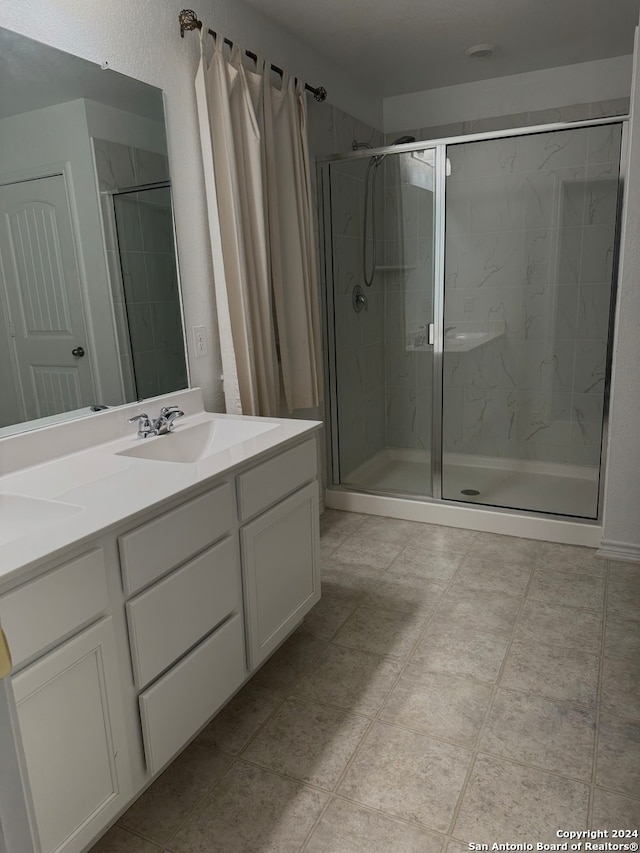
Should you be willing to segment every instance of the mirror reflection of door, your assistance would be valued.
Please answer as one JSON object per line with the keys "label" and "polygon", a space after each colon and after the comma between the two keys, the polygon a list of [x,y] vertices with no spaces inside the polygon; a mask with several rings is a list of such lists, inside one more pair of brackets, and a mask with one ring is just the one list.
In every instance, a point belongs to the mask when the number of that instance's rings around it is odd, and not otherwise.
{"label": "mirror reflection of door", "polygon": [[18,404],[24,411],[16,413],[15,421],[34,419],[80,408],[96,402],[90,360],[87,355],[87,338],[74,237],[64,175],[59,174],[0,186],[0,264],[5,321],[10,343],[10,365],[0,365],[1,384],[12,382],[17,387]]}

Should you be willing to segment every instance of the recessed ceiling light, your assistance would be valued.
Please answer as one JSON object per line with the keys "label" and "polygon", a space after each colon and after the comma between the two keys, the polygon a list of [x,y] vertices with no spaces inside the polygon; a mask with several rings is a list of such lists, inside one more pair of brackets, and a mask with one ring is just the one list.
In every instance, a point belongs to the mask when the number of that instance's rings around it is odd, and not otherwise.
{"label": "recessed ceiling light", "polygon": [[487,43],[482,44],[478,44],[470,47],[465,50],[466,55],[473,58],[484,58],[492,56],[495,50],[495,45]]}

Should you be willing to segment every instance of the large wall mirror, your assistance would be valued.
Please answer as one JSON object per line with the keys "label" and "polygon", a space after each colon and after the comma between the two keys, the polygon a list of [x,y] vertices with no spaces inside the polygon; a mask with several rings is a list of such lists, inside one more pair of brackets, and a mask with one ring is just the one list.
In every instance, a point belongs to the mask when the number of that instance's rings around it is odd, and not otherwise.
{"label": "large wall mirror", "polygon": [[0,260],[0,436],[92,411],[101,406],[114,406],[188,387],[178,270],[176,258],[162,91],[0,27]]}

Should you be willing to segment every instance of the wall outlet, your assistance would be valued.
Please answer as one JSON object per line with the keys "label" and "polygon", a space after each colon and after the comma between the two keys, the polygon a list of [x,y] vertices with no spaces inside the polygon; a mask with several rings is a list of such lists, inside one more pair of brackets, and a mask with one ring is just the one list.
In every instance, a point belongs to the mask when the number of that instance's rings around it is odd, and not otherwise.
{"label": "wall outlet", "polygon": [[469,314],[474,312],[474,297],[466,297],[464,300],[464,313]]}
{"label": "wall outlet", "polygon": [[192,326],[193,337],[195,352],[195,357],[200,358],[208,355],[208,344],[206,327],[202,324],[201,326]]}

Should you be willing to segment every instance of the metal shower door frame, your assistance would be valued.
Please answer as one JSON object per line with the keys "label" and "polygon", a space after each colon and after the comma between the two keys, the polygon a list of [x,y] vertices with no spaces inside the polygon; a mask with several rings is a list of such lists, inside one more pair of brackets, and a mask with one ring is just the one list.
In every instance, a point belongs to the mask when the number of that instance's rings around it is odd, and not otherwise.
{"label": "metal shower door frame", "polygon": [[[344,160],[361,159],[382,154],[389,155],[431,150],[435,151],[434,217],[433,350],[431,470],[431,494],[422,496],[395,493],[391,496],[416,500],[445,502],[476,509],[483,507],[493,512],[525,515],[539,515],[540,511],[511,509],[449,500],[442,497],[443,444],[442,439],[443,405],[445,262],[447,148],[451,145],[462,144],[613,124],[622,124],[622,146],[619,173],[618,210],[610,303],[609,332],[606,365],[597,519],[582,519],[586,524],[601,521],[605,481],[615,321],[621,241],[621,221],[623,213],[628,145],[628,115],[618,115],[572,122],[561,122],[428,140],[398,145],[392,145],[317,158],[321,283],[325,311],[323,315],[325,348],[327,355],[325,376],[326,400],[328,405],[327,458],[330,462],[331,486],[343,488],[340,483],[339,438],[337,411],[337,370],[334,325],[333,256],[332,252],[330,164]],[[357,492],[385,494],[389,493],[358,487]],[[566,515],[544,514],[550,518],[567,519]]]}

